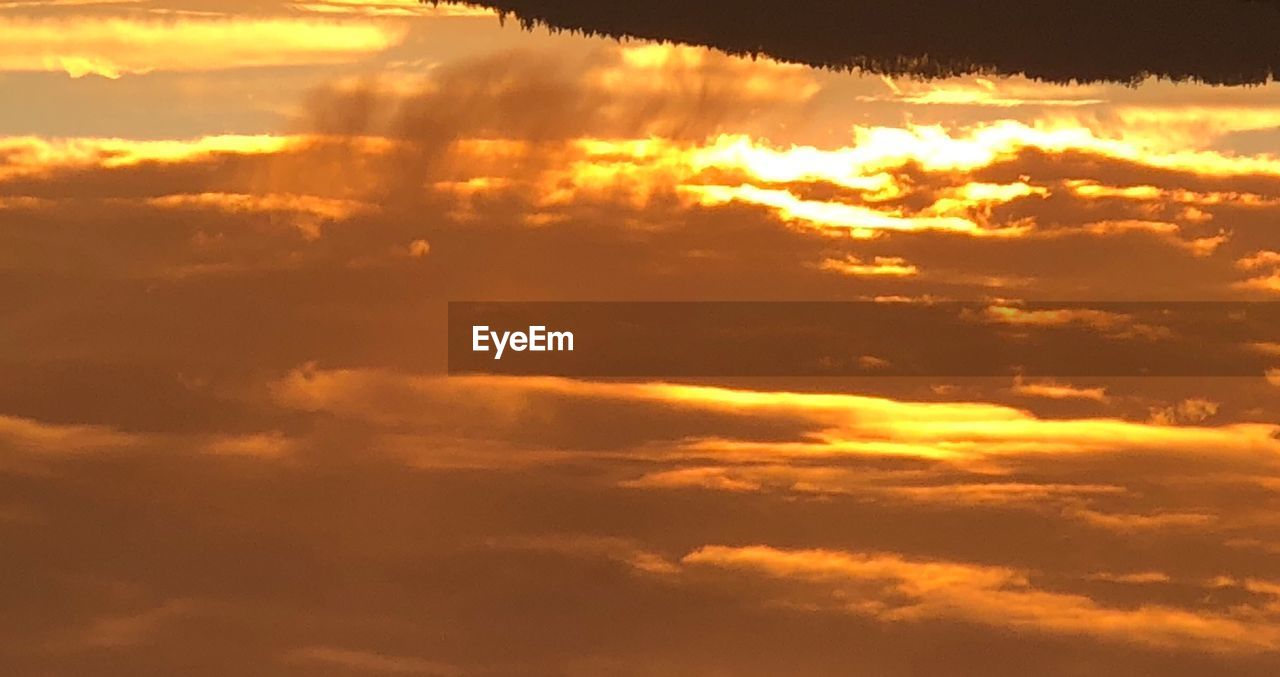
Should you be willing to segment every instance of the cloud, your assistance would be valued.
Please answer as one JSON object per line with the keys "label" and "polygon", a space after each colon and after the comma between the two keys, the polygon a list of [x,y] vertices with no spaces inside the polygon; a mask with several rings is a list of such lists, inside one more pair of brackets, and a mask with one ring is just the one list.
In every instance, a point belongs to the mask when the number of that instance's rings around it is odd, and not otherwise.
{"label": "cloud", "polygon": [[410,256],[417,258],[422,258],[428,255],[430,251],[430,246],[427,240],[423,239],[415,239],[407,246],[407,251]]}
{"label": "cloud", "polygon": [[[469,286],[481,248],[514,262],[485,282],[501,297],[521,278],[540,277],[551,291],[589,286],[623,296],[669,284],[691,298],[726,286],[744,297],[891,296],[970,298],[994,285],[1017,288],[1028,299],[1086,292],[1104,299],[1128,279],[1144,294],[1176,285],[1186,293],[1239,294],[1266,281],[1236,287],[1229,260],[1260,237],[1265,205],[1241,222],[1233,195],[1271,199],[1267,166],[1241,162],[1262,156],[1153,148],[1142,139],[1112,138],[1078,120],[1035,124],[1003,119],[974,125],[857,124],[848,140],[808,146],[754,131],[762,110],[787,120],[809,105],[789,93],[814,76],[774,63],[623,47],[593,51],[582,64],[539,52],[502,54],[433,68],[414,90],[345,82],[314,94],[294,135],[163,140],[17,138],[0,142],[0,176],[12,196],[5,209],[57,223],[26,244],[27,250],[82,249],[88,264],[166,280],[216,275],[229,279],[274,270],[388,269],[412,264],[405,243],[431,242],[430,271]],[[1085,175],[1101,186],[1150,186],[1161,193],[1115,206],[1081,195]],[[84,220],[109,208],[137,232],[99,244],[104,231],[83,228]],[[597,266],[536,270],[563,255],[598,262]],[[68,264],[9,251],[20,269]],[[183,231],[188,247],[157,236],[161,221]],[[669,87],[627,88],[618,85],[644,77],[668,80]],[[1232,229],[1208,228],[1230,210]],[[747,91],[734,85],[745,78],[764,83]],[[339,232],[356,221],[362,238]],[[165,163],[162,182],[149,163]],[[1187,253],[1203,263],[1183,266]]]}
{"label": "cloud", "polygon": [[[1120,335],[1162,320],[1119,314],[1045,314],[992,295],[989,279],[1027,279],[1026,298],[1230,296],[1240,260],[1268,246],[1277,180],[1222,150],[1230,170],[1176,161],[1099,121],[1074,120],[1081,133],[1036,136],[1069,125],[1022,119],[1003,140],[954,106],[919,105],[956,118],[932,131],[887,120],[882,109],[826,110],[823,74],[707,54],[577,44],[562,59],[533,50],[425,68],[422,87],[338,84],[315,95],[291,134],[158,140],[18,138],[0,142],[0,307],[12,310],[0,372],[0,480],[17,502],[2,507],[6,580],[15,591],[0,623],[0,662],[19,674],[172,673],[175,657],[230,673],[279,672],[745,675],[923,671],[1023,675],[1029,663],[1087,672],[1090,659],[1125,674],[1268,674],[1271,660],[1235,647],[1271,643],[1265,583],[1205,589],[1200,580],[1264,578],[1277,468],[1276,390],[1257,379],[1058,381],[961,380],[944,389],[926,379],[762,380],[715,383],[617,382],[443,376],[444,298],[757,299],[976,299],[1025,313],[995,327],[1012,335],[1056,327]],[[818,221],[783,222],[780,209],[744,199],[701,205],[683,187],[748,186],[890,225],[864,240]],[[854,574],[771,575],[700,544],[772,544],[777,553],[823,552]],[[1223,404],[1211,417],[1162,425],[1147,416],[1192,396]],[[1085,175],[1116,189],[1150,186],[1160,194],[1086,197],[1069,187]],[[106,651],[40,652],[68,629]],[[219,613],[164,613],[165,599],[209,599]],[[1231,235],[1207,256],[1191,257],[1181,243],[1216,237],[1221,225]],[[1098,572],[1164,572],[1173,583],[1137,579],[1090,580]],[[973,225],[983,234],[914,227],[929,219]],[[1147,225],[1101,232],[1089,225],[1129,220]],[[999,97],[1057,98],[1053,92],[1008,91]],[[155,598],[137,599],[130,580],[155,588]],[[864,366],[899,356],[868,348]],[[777,640],[743,651],[743,636]],[[988,109],[1019,116],[1033,104]],[[226,637],[255,637],[227,652]]]}
{"label": "cloud", "polygon": [[1026,228],[1018,226],[1006,228],[987,229],[968,219],[956,216],[908,216],[860,206],[800,199],[788,190],[763,189],[748,185],[732,186],[703,185],[699,186],[682,186],[681,192],[692,197],[697,204],[714,207],[734,202],[741,202],[773,208],[783,220],[816,228],[843,230],[853,237],[864,239],[886,232],[941,231],[975,236],[1012,237],[1025,233]]}
{"label": "cloud", "polygon": [[[1049,219],[993,213],[994,208],[1045,200],[1052,190],[1031,178],[995,184],[972,176],[1031,154],[1166,172],[1166,179],[1195,181],[1208,176],[1226,180],[1280,174],[1265,157],[1162,148],[1144,138],[1106,137],[1079,120],[1055,120],[1041,126],[1003,119],[960,128],[939,125],[853,126],[851,144],[832,147],[781,144],[747,134],[718,132],[730,123],[751,126],[732,106],[765,105],[780,113],[794,108],[795,102],[784,97],[753,103],[754,91],[720,89],[724,82],[753,78],[769,80],[758,95],[795,91],[787,82],[795,69],[652,46],[622,49],[593,63],[585,76],[556,75],[561,65],[553,59],[528,78],[505,80],[518,67],[498,60],[469,65],[473,75],[505,84],[484,93],[450,75],[438,78],[420,94],[383,100],[384,107],[409,111],[432,108],[432,133],[452,141],[432,151],[433,167],[473,170],[431,178],[430,183],[466,201],[454,214],[474,220],[482,216],[475,203],[482,198],[525,193],[531,212],[522,220],[530,224],[564,223],[567,209],[609,200],[639,212],[680,198],[682,205],[708,208],[754,205],[786,222],[821,233],[867,237],[898,233],[936,232],[1017,238],[1077,235],[1107,237],[1140,232],[1200,257],[1210,254],[1227,242],[1226,232],[1201,233],[1168,220],[1125,218],[1049,223]],[[1188,205],[1220,206],[1247,203],[1245,192],[1155,188],[1143,197],[1181,206],[1180,217],[1193,225],[1212,218],[1211,213],[1188,211]],[[556,123],[509,106],[497,115],[490,107],[525,95],[525,88],[560,107]],[[656,71],[670,87],[614,89],[608,82],[636,82],[638,72]],[[517,175],[494,160],[513,153],[524,160]],[[396,153],[394,174],[410,170],[419,162]],[[1082,199],[1092,198],[1085,179],[1066,179]],[[335,107],[356,103],[363,94],[349,91]],[[394,125],[401,142],[422,143]],[[454,110],[462,102],[473,109],[470,116],[458,116]],[[833,186],[848,193],[830,195]],[[486,129],[483,136],[465,128]],[[654,224],[671,219],[653,216]]]}
{"label": "cloud", "polygon": [[265,459],[278,459],[295,453],[299,446],[298,441],[287,436],[280,432],[219,436],[208,441],[203,447],[203,452],[219,456],[235,456]]}
{"label": "cloud", "polygon": [[916,561],[891,553],[867,553],[827,550],[789,550],[760,545],[740,547],[709,545],[691,552],[680,561],[687,566],[754,575],[794,583],[794,587],[781,589],[778,601],[799,608],[868,616],[888,623],[950,619],[1015,630],[1092,637],[1112,641],[1229,652],[1268,652],[1280,648],[1280,618],[1268,607],[1238,609],[1234,614],[1213,614],[1160,605],[1145,605],[1135,608],[1107,607],[1086,596],[1037,588],[1028,572],[1009,568],[948,561]]}
{"label": "cloud", "polygon": [[1169,575],[1162,572],[1151,571],[1151,572],[1120,573],[1100,572],[1086,576],[1090,580],[1095,580],[1118,583],[1131,584],[1168,583],[1173,580]]}
{"label": "cloud", "polygon": [[102,452],[124,448],[139,441],[139,436],[119,431],[106,426],[46,423],[28,418],[0,415],[0,446],[8,450],[26,455],[49,456]]}
{"label": "cloud", "polygon": [[967,77],[938,81],[896,79],[882,75],[882,80],[890,91],[890,95],[866,95],[858,98],[864,101],[892,101],[913,105],[978,106],[1002,108],[1026,106],[1091,106],[1103,103],[1104,87],[1076,85],[1070,87],[1040,83],[1017,77],[994,80],[982,77]]}
{"label": "cloud", "polygon": [[0,3],[0,9],[22,9],[52,7],[80,7],[106,5],[127,5],[140,3],[144,0],[15,0],[8,2]]}
{"label": "cloud", "polygon": [[1009,506],[1029,508],[1040,508],[1064,504],[1077,504],[1092,497],[1123,494],[1126,490],[1119,486],[1099,484],[1060,484],[1005,482],[984,482],[939,485],[894,487],[887,490],[890,495],[910,502],[968,506]]}
{"label": "cloud", "polygon": [[283,656],[287,662],[326,666],[366,673],[430,675],[440,677],[452,677],[466,673],[463,669],[451,664],[408,656],[389,655],[377,652],[327,646],[308,646],[289,651]]}
{"label": "cloud", "polygon": [[1051,455],[1116,452],[1123,448],[1195,451],[1208,444],[1226,452],[1229,448],[1244,453],[1280,451],[1274,425],[1237,424],[1215,428],[1170,427],[1108,419],[1040,419],[1024,411],[997,405],[963,402],[941,403],[903,402],[879,398],[837,395],[748,391],[692,386],[654,384],[640,387],[640,392],[682,406],[731,407],[741,411],[784,411],[811,420],[822,428],[807,441],[765,444],[708,439],[693,446],[711,453],[754,453],[790,455],[823,454],[887,454],[962,461],[992,456],[1046,453]]}
{"label": "cloud", "polygon": [[645,474],[641,477],[623,482],[623,486],[635,488],[654,489],[698,488],[725,491],[759,491],[763,485],[759,482],[749,478],[755,468],[739,469],[716,467],[695,467],[677,469]]}
{"label": "cloud", "polygon": [[[670,409],[721,413],[736,416],[766,416],[796,422],[799,434],[793,438],[766,442],[734,438],[733,428],[709,424],[701,435],[687,439],[680,447],[686,454],[721,458],[790,459],[851,455],[915,457],[963,463],[1031,455],[1116,454],[1140,450],[1197,454],[1210,447],[1223,454],[1280,455],[1280,426],[1257,423],[1238,423],[1213,427],[1130,421],[1111,418],[1048,419],[1008,406],[978,402],[920,402],[861,395],[752,390],[665,383],[608,383],[549,378],[404,376],[375,370],[295,370],[271,386],[277,403],[308,411],[321,411],[390,425],[435,420],[434,413],[444,401],[487,421],[490,433],[520,422],[539,399],[556,400],[567,397],[578,406],[599,403],[650,403]],[[1192,399],[1177,408],[1178,416],[1207,413],[1206,406]]]}
{"label": "cloud", "polygon": [[304,11],[327,15],[354,15],[378,17],[428,17],[451,18],[498,18],[498,12],[490,8],[459,3],[454,3],[430,5],[413,0],[322,0],[318,2],[294,2],[289,6]]}
{"label": "cloud", "polygon": [[1101,402],[1107,402],[1106,388],[1102,387],[1094,388],[1081,388],[1065,384],[1060,384],[1053,381],[1035,382],[1027,382],[1020,376],[1015,378],[1012,392],[1018,395],[1030,397],[1040,397],[1054,399],[1083,399]]}
{"label": "cloud", "polygon": [[1236,264],[1241,270],[1253,270],[1269,266],[1280,266],[1280,252],[1268,250],[1260,250],[1248,256],[1239,259]]}
{"label": "cloud", "polygon": [[343,220],[357,214],[375,209],[374,205],[352,200],[329,198],[305,195],[268,193],[264,195],[221,193],[198,193],[169,195],[147,199],[149,204],[165,209],[211,209],[234,213],[255,212],[271,214],[283,214],[293,217],[293,224],[306,239],[313,240],[320,238],[324,223]]}
{"label": "cloud", "polygon": [[1219,403],[1202,398],[1190,398],[1166,407],[1152,409],[1150,419],[1154,423],[1162,425],[1174,425],[1182,423],[1199,423],[1217,414],[1220,407]]}
{"label": "cloud", "polygon": [[1187,240],[1181,238],[1182,228],[1177,224],[1169,222],[1133,219],[1092,222],[1084,226],[1084,231],[1095,235],[1108,236],[1134,232],[1151,233],[1174,245],[1182,248],[1196,256],[1209,256],[1227,241],[1228,237],[1225,233]]}
{"label": "cloud", "polygon": [[725,92],[718,91],[729,78],[734,78],[738,96],[746,103],[786,102],[790,104],[803,103],[817,94],[821,87],[813,71],[794,64],[788,64],[769,59],[749,59],[729,57],[707,50],[672,44],[623,44],[618,49],[619,60],[588,71],[587,82],[606,90],[633,94],[639,92],[662,94],[681,92],[691,83],[698,81],[708,97],[722,96]]}
{"label": "cloud", "polygon": [[1219,191],[1200,191],[1162,188],[1150,185],[1114,186],[1103,185],[1094,180],[1084,179],[1074,179],[1066,182],[1068,188],[1073,194],[1090,200],[1119,199],[1147,202],[1168,201],[1199,206],[1214,206],[1228,204],[1234,207],[1255,208],[1272,208],[1280,204],[1280,198],[1247,192]]}
{"label": "cloud", "polygon": [[1098,512],[1094,510],[1081,509],[1067,512],[1068,516],[1081,520],[1093,526],[1123,533],[1130,533],[1151,530],[1187,528],[1201,528],[1214,523],[1217,518],[1213,515],[1194,513],[1159,513],[1150,515],[1134,514],[1118,514]]}
{"label": "cloud", "polygon": [[1260,250],[1237,260],[1236,265],[1239,269],[1247,271],[1262,270],[1271,267],[1271,275],[1260,275],[1236,283],[1236,288],[1269,292],[1280,292],[1280,253],[1269,250]]}
{"label": "cloud", "polygon": [[150,454],[175,446],[203,454],[231,457],[235,456],[265,459],[280,459],[295,453],[299,447],[299,441],[278,431],[251,433],[225,433],[180,435],[155,432],[126,432],[108,425],[51,423],[28,418],[0,415],[0,470],[16,468],[27,469],[42,461],[72,461],[81,458],[107,454]]}
{"label": "cloud", "polygon": [[1127,161],[1150,167],[1210,176],[1280,175],[1280,162],[1265,156],[1232,155],[1210,150],[1183,150],[1154,147],[1144,138],[1108,138],[1074,120],[1055,120],[1036,126],[1008,119],[987,122],[966,128],[950,128],[946,126],[908,124],[902,127],[872,126],[853,126],[853,144],[846,147],[824,149],[799,146],[788,148],[762,147],[741,136],[724,136],[717,142],[721,154],[733,152],[762,165],[766,157],[784,163],[808,159],[820,162],[817,167],[842,167],[845,173],[879,172],[915,162],[928,171],[974,170],[1009,158],[1024,150],[1036,150],[1051,154],[1082,152],[1108,159]]}
{"label": "cloud", "polygon": [[117,649],[139,645],[155,641],[156,635],[171,627],[178,621],[200,611],[201,605],[190,599],[173,599],[155,607],[131,614],[100,617],[92,622],[83,632],[81,642],[85,647],[105,649]]}
{"label": "cloud", "polygon": [[254,135],[217,135],[188,139],[142,140],[110,138],[70,138],[50,139],[39,137],[0,137],[0,179],[37,175],[48,175],[60,171],[88,168],[114,169],[149,162],[180,163],[203,159],[220,154],[255,155],[276,153],[305,138],[264,134]]}
{"label": "cloud", "polygon": [[1239,289],[1261,291],[1275,293],[1280,293],[1280,268],[1277,271],[1269,275],[1251,278],[1236,283],[1235,287]]}
{"label": "cloud", "polygon": [[186,18],[170,21],[82,17],[33,19],[0,16],[0,71],[63,71],[76,78],[91,74],[113,79],[126,75],[162,71],[200,71],[303,64],[331,64],[351,61],[386,49],[402,40],[406,28],[395,24],[354,22],[334,23],[311,20],[263,18],[207,19]]}
{"label": "cloud", "polygon": [[513,549],[559,553],[576,557],[602,558],[623,564],[640,573],[663,576],[679,573],[678,566],[661,555],[644,549],[628,539],[577,534],[560,534],[518,538],[494,539],[486,543],[490,548]]}
{"label": "cloud", "polygon": [[998,507],[1037,510],[1067,507],[1075,509],[1091,499],[1124,494],[1126,490],[1120,486],[1096,484],[1067,484],[987,481],[973,482],[962,476],[947,484],[933,472],[917,470],[887,471],[859,467],[790,465],[774,463],[741,463],[736,465],[683,467],[652,472],[621,482],[620,486],[636,489],[659,490],[702,490],[745,493],[762,492],[821,497],[846,495],[887,504],[958,507]]}
{"label": "cloud", "polygon": [[1172,333],[1168,328],[1140,322],[1130,314],[1079,307],[1051,309],[1028,309],[1012,305],[991,305],[975,316],[988,323],[1017,327],[1036,328],[1077,327],[1086,328],[1117,338],[1149,340],[1155,340],[1172,337]]}

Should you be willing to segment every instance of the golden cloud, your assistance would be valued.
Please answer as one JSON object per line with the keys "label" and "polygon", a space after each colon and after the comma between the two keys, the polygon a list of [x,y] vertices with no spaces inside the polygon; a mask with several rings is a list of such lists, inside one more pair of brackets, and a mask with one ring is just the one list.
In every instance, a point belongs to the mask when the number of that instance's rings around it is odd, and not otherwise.
{"label": "golden cloud", "polygon": [[1268,266],[1276,266],[1280,267],[1280,252],[1268,250],[1261,250],[1237,260],[1237,266],[1244,270],[1252,270],[1262,268]]}
{"label": "golden cloud", "polygon": [[284,657],[288,662],[332,667],[336,669],[393,674],[425,675],[439,677],[453,677],[466,673],[462,668],[448,663],[407,656],[391,655],[375,652],[328,646],[308,646],[287,652]]}
{"label": "golden cloud", "polygon": [[1280,270],[1272,274],[1247,279],[1234,284],[1237,289],[1252,290],[1275,293],[1280,293]]}
{"label": "golden cloud", "polygon": [[1176,513],[1172,512],[1151,514],[1107,513],[1086,509],[1068,511],[1068,516],[1081,520],[1095,527],[1121,532],[1129,532],[1159,529],[1194,528],[1211,524],[1217,519],[1214,515],[1198,513]]}
{"label": "golden cloud", "polygon": [[273,214],[284,214],[293,218],[293,224],[306,239],[313,240],[320,237],[323,223],[345,219],[363,212],[373,211],[376,206],[359,201],[303,195],[274,193],[259,195],[222,193],[200,193],[169,195],[147,199],[148,204],[167,209],[212,209],[232,213],[257,212]]}
{"label": "golden cloud", "polygon": [[1131,608],[1106,606],[1084,595],[1042,589],[1032,583],[1032,572],[1009,568],[949,561],[918,561],[891,553],[866,553],[819,549],[787,550],[761,545],[738,547],[708,545],[687,554],[680,562],[686,566],[766,577],[793,584],[776,601],[790,606],[867,616],[887,622],[950,619],[1015,630],[1068,635],[1085,635],[1100,639],[1165,647],[1191,647],[1210,651],[1263,652],[1280,649],[1280,620],[1274,604],[1238,607],[1227,614],[1151,604]]}
{"label": "golden cloud", "polygon": [[869,101],[889,100],[912,105],[936,105],[981,106],[1004,108],[1024,106],[1086,106],[1104,103],[1102,87],[1078,85],[1066,86],[1036,82],[1022,78],[1003,78],[998,81],[981,77],[964,77],[938,81],[918,81],[881,76],[881,80],[891,92],[890,96],[861,96],[858,100]]}
{"label": "golden cloud", "polygon": [[485,417],[495,426],[516,420],[542,397],[573,397],[581,401],[648,402],[685,410],[721,412],[736,415],[769,415],[792,419],[809,429],[802,439],[768,442],[734,439],[730,430],[719,436],[687,440],[676,447],[681,455],[753,461],[849,455],[914,457],[977,465],[1003,457],[1033,455],[1116,454],[1141,450],[1200,455],[1205,449],[1251,457],[1280,458],[1280,424],[1239,423],[1214,427],[1104,418],[1046,419],[1010,406],[979,402],[916,402],[864,395],[751,390],[665,383],[605,383],[545,377],[449,377],[408,376],[371,370],[319,370],[308,368],[294,371],[271,386],[276,402],[291,408],[332,413],[387,424],[403,424],[420,420],[440,402],[449,401]]}
{"label": "golden cloud", "polygon": [[1012,305],[993,305],[976,314],[964,311],[968,316],[977,318],[988,323],[1029,328],[1072,327],[1086,328],[1119,338],[1131,338],[1149,340],[1156,340],[1169,337],[1173,334],[1168,328],[1140,322],[1130,314],[1086,308],[1028,309]]}
{"label": "golden cloud", "polygon": [[20,453],[41,456],[60,456],[120,449],[135,443],[142,438],[136,435],[119,431],[106,426],[47,423],[28,418],[0,415],[0,447]]}
{"label": "golden cloud", "polygon": [[89,137],[50,139],[38,137],[0,137],[0,179],[51,172],[55,170],[86,167],[119,168],[146,162],[186,162],[222,153],[252,155],[273,154],[305,141],[307,136],[256,135],[216,135],[183,140],[139,140]]}
{"label": "golden cloud", "polygon": [[909,263],[901,257],[887,257],[877,256],[870,262],[865,262],[853,255],[849,255],[841,259],[829,258],[822,261],[819,265],[820,269],[858,277],[868,276],[873,277],[887,276],[892,277],[904,277],[916,275],[919,271],[917,267]]}
{"label": "golden cloud", "polygon": [[295,2],[289,6],[305,11],[323,14],[355,15],[379,17],[422,17],[497,18],[499,13],[491,8],[458,3],[428,4],[414,0],[324,0],[317,2]]}
{"label": "golden cloud", "polygon": [[1011,390],[1015,394],[1023,396],[1056,399],[1083,399],[1101,402],[1107,402],[1106,388],[1102,387],[1092,388],[1082,388],[1050,381],[1028,382],[1020,376],[1015,378],[1015,383]]}
{"label": "golden cloud", "polygon": [[76,78],[91,74],[111,78],[157,71],[200,71],[300,64],[328,64],[346,62],[387,49],[402,40],[407,28],[397,24],[350,21],[338,22],[275,18],[251,19],[184,18],[172,21],[84,17],[32,19],[0,16],[0,71],[63,71]]}

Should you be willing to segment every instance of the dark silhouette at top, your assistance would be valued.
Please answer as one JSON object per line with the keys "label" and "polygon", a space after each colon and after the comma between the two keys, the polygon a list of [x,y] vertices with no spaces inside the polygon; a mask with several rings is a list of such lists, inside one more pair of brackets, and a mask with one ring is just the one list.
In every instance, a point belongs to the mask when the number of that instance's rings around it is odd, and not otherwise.
{"label": "dark silhouette at top", "polygon": [[641,3],[618,0],[489,0],[464,4],[489,7],[516,17],[526,29],[537,25],[616,38],[631,37],[708,46],[739,55],[759,55],[833,69],[855,69],[898,76],[943,77],[964,74],[1019,74],[1052,82],[1136,82],[1151,76],[1227,85],[1264,83],[1280,71],[1280,0],[842,0],[649,0]]}

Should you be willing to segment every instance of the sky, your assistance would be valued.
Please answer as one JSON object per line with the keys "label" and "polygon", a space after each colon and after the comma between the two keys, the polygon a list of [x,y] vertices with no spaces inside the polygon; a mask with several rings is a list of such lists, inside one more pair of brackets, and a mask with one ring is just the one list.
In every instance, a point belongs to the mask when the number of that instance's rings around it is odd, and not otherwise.
{"label": "sky", "polygon": [[[1134,319],[1089,308],[1106,301],[1280,301],[1280,84],[1228,88],[1173,82],[1071,85],[980,75],[938,80],[833,72],[695,47],[525,30],[481,8],[389,1],[265,2],[18,0],[0,3],[0,566],[0,665],[11,675],[1026,675],[1274,675],[1280,652],[1280,336],[1242,347],[1275,359],[1276,369],[1243,378],[774,378],[629,380],[446,374],[446,301],[829,300],[895,303],[982,302],[1024,332],[1083,331],[1140,343]],[[1070,301],[1079,312],[1044,315],[1019,309],[1029,301]]]}

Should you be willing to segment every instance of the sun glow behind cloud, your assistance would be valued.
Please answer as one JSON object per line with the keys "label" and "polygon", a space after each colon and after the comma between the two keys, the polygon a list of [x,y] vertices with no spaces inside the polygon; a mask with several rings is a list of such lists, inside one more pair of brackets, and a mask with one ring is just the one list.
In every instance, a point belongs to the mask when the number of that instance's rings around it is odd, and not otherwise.
{"label": "sun glow behind cloud", "polygon": [[[224,649],[205,642],[231,631],[260,638],[235,657],[259,666],[462,674],[581,672],[808,674],[813,644],[788,653],[794,627],[846,639],[815,672],[847,673],[845,643],[874,671],[935,642],[1021,658],[1039,650],[1105,656],[1130,674],[1166,674],[1196,655],[1243,662],[1280,651],[1279,587],[1271,578],[1280,451],[1280,369],[1226,382],[1006,375],[988,382],[889,379],[688,383],[444,376],[438,372],[445,298],[873,299],[926,304],[945,298],[984,299],[968,320],[1014,336],[1070,331],[1138,345],[1169,337],[1160,320],[1101,310],[1043,311],[1016,298],[1260,297],[1280,290],[1273,220],[1280,203],[1280,159],[1269,149],[1275,90],[1044,85],[1019,78],[894,81],[731,57],[707,50],[502,29],[489,11],[382,0],[311,0],[214,18],[153,6],[84,10],[57,0],[46,17],[0,19],[0,78],[64,96],[55,133],[21,115],[0,145],[0,302],[14,317],[1,336],[0,445],[0,526],[15,542],[15,585],[50,594],[17,597],[13,618],[20,659],[73,647],[54,673],[91,671],[110,648],[112,665]],[[777,638],[747,666],[697,662],[747,635]],[[848,357],[872,375],[893,355],[857,352]],[[1280,346],[1262,339],[1239,347],[1254,357],[1280,356]],[[187,115],[196,131],[171,131],[166,115]],[[493,618],[508,641],[495,654]],[[597,654],[582,658],[583,627]]]}
{"label": "sun glow behind cloud", "polygon": [[394,421],[414,416],[409,408],[371,410],[365,401],[369,392],[401,392],[400,406],[413,407],[413,399],[434,397],[446,390],[474,385],[468,392],[490,391],[494,399],[480,398],[497,412],[533,396],[564,396],[592,399],[646,401],[688,409],[796,417],[813,427],[807,439],[766,444],[720,437],[688,441],[687,451],[712,455],[760,455],[764,458],[853,454],[911,456],[964,463],[1019,455],[1108,454],[1131,450],[1157,450],[1170,453],[1193,453],[1209,445],[1222,453],[1259,454],[1280,462],[1280,425],[1244,423],[1213,427],[1128,421],[1111,418],[1045,419],[1015,407],[981,402],[910,402],[856,395],[749,390],[664,383],[600,383],[548,378],[473,377],[446,382],[427,379],[399,380],[385,373],[296,371],[275,386],[276,396],[296,407]]}
{"label": "sun glow behind cloud", "polygon": [[[739,135],[719,135],[701,144],[677,143],[656,139],[582,139],[574,142],[581,157],[540,177],[544,204],[570,203],[584,192],[605,190],[630,194],[633,204],[642,205],[655,195],[674,192],[691,203],[711,207],[732,203],[754,205],[774,212],[781,220],[821,230],[830,229],[865,238],[892,231],[934,230],[976,236],[1019,237],[1033,234],[1034,222],[991,223],[990,208],[1017,200],[1049,197],[1057,187],[1020,181],[1004,185],[969,181],[943,187],[930,205],[908,211],[901,204],[920,189],[903,173],[915,167],[948,183],[1030,152],[1057,154],[1082,153],[1158,169],[1208,177],[1280,173],[1280,164],[1269,159],[1231,156],[1209,151],[1197,152],[1148,150],[1135,141],[1102,139],[1083,127],[1046,131],[1007,121],[965,130],[946,131],[940,127],[854,128],[854,141],[844,148],[786,147]],[[1075,179],[1066,186],[1081,198],[1119,197],[1145,204],[1238,205],[1266,207],[1278,198],[1253,194],[1160,189],[1148,186],[1114,189]],[[796,188],[819,183],[849,190],[848,198],[816,200],[803,198]],[[1205,237],[1184,242],[1190,251],[1210,252],[1223,238]],[[1157,232],[1181,245],[1180,225],[1166,222]],[[1210,219],[1209,214],[1182,210],[1182,220],[1193,225]],[[1099,223],[1080,230],[1105,235],[1125,231]]]}

